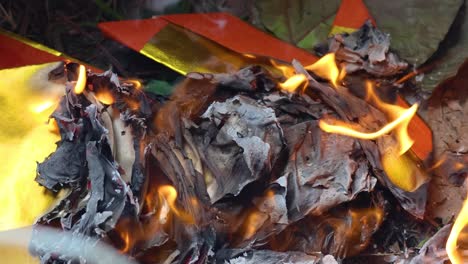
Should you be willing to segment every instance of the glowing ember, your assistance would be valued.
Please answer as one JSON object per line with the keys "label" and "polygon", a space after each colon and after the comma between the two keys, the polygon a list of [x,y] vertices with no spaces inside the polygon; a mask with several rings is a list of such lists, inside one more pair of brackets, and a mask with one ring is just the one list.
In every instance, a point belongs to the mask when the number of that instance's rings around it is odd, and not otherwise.
{"label": "glowing ember", "polygon": [[101,103],[105,104],[110,105],[114,103],[114,98],[111,92],[107,90],[103,90],[96,93],[96,97]]}
{"label": "glowing ember", "polygon": [[250,239],[257,231],[263,224],[266,220],[268,216],[259,212],[255,211],[248,215],[245,225],[245,230],[243,235],[244,239]]}
{"label": "glowing ember", "polygon": [[139,89],[141,89],[142,85],[140,81],[138,80],[133,80],[129,79],[131,80],[127,80],[124,82],[133,84],[134,88]]}
{"label": "glowing ember", "polygon": [[464,164],[460,162],[456,162],[454,165],[455,170],[461,170],[465,168],[465,164]]}
{"label": "glowing ember", "polygon": [[346,234],[346,240],[350,242],[347,246],[349,251],[360,251],[364,249],[368,246],[368,243],[364,242],[362,238],[366,235],[367,232],[375,232],[381,224],[384,218],[384,210],[376,207],[374,208],[350,209],[348,214],[349,214],[350,219],[344,223],[339,224],[335,227],[337,231],[335,232],[342,232]]}
{"label": "glowing ember", "polygon": [[334,87],[338,86],[337,82],[342,78],[344,77],[344,72],[341,74],[336,64],[335,59],[335,54],[333,53],[329,53],[324,56],[319,60],[313,64],[305,67],[305,69],[313,72],[318,76],[324,79],[328,80],[332,83]]}
{"label": "glowing ember", "polygon": [[279,84],[280,88],[291,93],[296,91],[301,85],[305,84],[304,87],[307,85],[307,77],[303,74],[295,74],[289,78],[284,82]]}
{"label": "glowing ember", "polygon": [[79,75],[75,85],[74,92],[77,94],[79,94],[83,92],[85,88],[86,82],[86,70],[85,66],[81,65],[79,67]]}
{"label": "glowing ember", "polygon": [[436,169],[443,165],[446,161],[447,160],[447,156],[448,155],[444,154],[429,168],[429,171],[435,170]]}
{"label": "glowing ember", "polygon": [[463,229],[467,226],[468,222],[468,198],[464,203],[462,208],[457,217],[454,223],[446,244],[446,250],[450,260],[452,264],[459,264],[466,263],[461,253],[459,252],[457,244],[459,236]]}
{"label": "glowing ember", "polygon": [[128,252],[129,251],[131,247],[130,234],[127,232],[122,232],[121,237],[124,243],[124,247],[120,250],[124,253]]}

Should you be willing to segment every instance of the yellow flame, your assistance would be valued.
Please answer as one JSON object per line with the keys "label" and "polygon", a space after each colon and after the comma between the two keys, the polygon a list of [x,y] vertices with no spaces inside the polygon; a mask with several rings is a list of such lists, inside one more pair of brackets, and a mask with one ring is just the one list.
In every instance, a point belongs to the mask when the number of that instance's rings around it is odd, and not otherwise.
{"label": "yellow flame", "polygon": [[75,93],[78,94],[82,93],[84,91],[86,84],[86,77],[87,79],[86,73],[86,69],[84,65],[80,65],[79,68],[79,73],[78,78],[75,85],[74,90]]}
{"label": "yellow flame", "polygon": [[380,100],[374,91],[372,83],[368,81],[366,82],[367,92],[367,99],[371,102],[375,104],[378,109],[382,111],[386,114],[392,119],[397,119],[401,116],[405,115],[407,111],[416,105],[416,109],[414,109],[414,113],[407,119],[402,122],[397,126],[395,130],[399,145],[399,151],[400,155],[401,155],[410,149],[414,142],[410,137],[408,133],[408,126],[412,118],[415,114],[417,110],[417,104],[413,105],[411,108],[407,109],[399,106],[386,103]]}
{"label": "yellow flame", "polygon": [[107,90],[103,90],[96,93],[96,97],[101,103],[105,104],[110,105],[114,103],[114,98],[111,92]]}
{"label": "yellow flame", "polygon": [[396,145],[391,145],[386,147],[381,154],[381,160],[383,168],[391,182],[398,186],[399,188],[408,192],[412,192],[418,189],[421,185],[427,181],[427,175],[418,162],[413,159],[412,155],[408,154],[402,155],[398,153],[398,149]]}
{"label": "yellow flame", "polygon": [[335,59],[335,54],[333,53],[328,53],[321,58],[316,62],[315,63],[305,67],[305,69],[313,72],[318,76],[324,79],[328,80],[332,83],[334,87],[338,87],[338,81],[342,78],[344,77],[345,72],[344,72],[340,74],[340,72],[336,64]]}
{"label": "yellow flame", "polygon": [[340,121],[334,121],[334,125],[321,120],[319,122],[319,127],[324,131],[330,133],[334,133],[361,139],[376,139],[394,131],[396,142],[393,139],[381,146],[381,160],[383,168],[391,182],[403,190],[410,192],[414,191],[420,187],[427,179],[427,175],[410,154],[403,155],[411,148],[414,142],[409,136],[408,131],[408,125],[412,118],[417,113],[418,103],[406,109],[396,105],[393,105],[383,102],[377,97],[372,88],[372,84],[368,81],[367,88],[367,100],[373,102],[375,106],[386,114],[392,121],[377,131],[373,132],[361,132],[354,128],[352,124],[348,124]]}
{"label": "yellow flame", "polygon": [[[449,258],[452,264],[459,264],[466,263],[464,256],[460,253],[461,249],[459,249],[458,241],[466,241],[465,235],[461,232],[468,226],[468,197],[464,202],[464,203],[453,225],[449,236],[446,243],[446,250]],[[459,162],[454,163],[454,168],[457,170],[464,169],[465,165]]]}
{"label": "yellow flame", "polygon": [[287,78],[288,78],[292,77],[295,73],[294,69],[292,66],[284,64],[282,65],[276,62],[275,60],[271,59],[270,58],[270,62],[272,66],[281,71],[282,74]]}
{"label": "yellow flame", "polygon": [[301,85],[305,84],[304,87],[307,85],[307,77],[303,74],[295,74],[289,78],[284,82],[279,84],[280,88],[291,93],[296,91]]}
{"label": "yellow flame", "polygon": [[[324,56],[315,63],[305,67],[305,69],[314,72],[318,76],[324,79],[328,80],[332,83],[334,87],[338,87],[338,82],[345,77],[346,73],[344,69],[340,72],[336,64],[335,59],[335,53],[329,53]],[[305,82],[304,89],[308,83],[307,77],[303,74],[295,73],[293,66],[280,64],[271,59],[270,62],[272,66],[279,70],[287,79],[284,83],[279,84],[280,88],[286,91],[290,92],[294,92]]]}
{"label": "yellow flame", "polygon": [[467,226],[468,222],[468,198],[464,203],[462,208],[457,217],[452,227],[450,234],[446,243],[446,250],[450,260],[452,264],[460,264],[465,263],[463,257],[457,249],[458,249],[457,243],[461,232]]}
{"label": "yellow flame", "polygon": [[[396,119],[386,125],[378,131],[369,133],[361,132],[355,130],[346,126],[340,125],[333,125],[329,124],[322,120],[321,119],[319,123],[319,127],[326,132],[339,134],[356,138],[365,139],[375,139],[384,135],[390,132],[399,126],[409,122],[416,112],[419,105],[415,104],[409,108],[402,112],[400,116]],[[412,144],[412,139],[410,144],[404,144],[400,149],[400,154],[404,153],[410,148]]]}
{"label": "yellow flame", "polygon": [[194,221],[193,217],[181,210],[177,208],[176,202],[177,196],[177,192],[175,188],[173,186],[169,185],[163,185],[158,188],[158,192],[160,196],[166,200],[172,212],[182,219],[184,221],[188,223],[194,223]]}
{"label": "yellow flame", "polygon": [[[0,230],[6,230],[31,225],[39,215],[49,208],[55,199],[51,196],[45,194],[45,189],[37,184],[34,180],[36,173],[37,161],[42,162],[56,147],[55,142],[59,140],[59,136],[50,132],[49,127],[46,123],[53,109],[54,100],[48,99],[44,102],[44,94],[37,94],[38,90],[47,94],[57,94],[48,90],[53,84],[48,85],[47,74],[38,77],[38,72],[48,68],[54,69],[55,64],[44,64],[0,71],[0,115],[2,119],[0,125],[0,176]],[[40,84],[36,81],[31,84],[31,78],[42,79]],[[24,107],[28,107],[30,111],[24,111]]]}
{"label": "yellow flame", "polygon": [[402,155],[410,149],[414,142],[410,137],[408,133],[408,125],[412,118],[416,113],[418,108],[418,104],[414,104],[410,108],[406,109],[396,105],[387,104],[379,99],[374,92],[372,87],[372,83],[367,82],[367,100],[373,102],[377,108],[387,114],[390,118],[395,119],[379,130],[375,132],[369,133],[360,132],[353,129],[344,123],[340,123],[340,125],[331,125],[322,120],[319,122],[319,126],[326,132],[333,133],[364,139],[375,139],[395,130],[398,141],[399,149],[399,154]]}

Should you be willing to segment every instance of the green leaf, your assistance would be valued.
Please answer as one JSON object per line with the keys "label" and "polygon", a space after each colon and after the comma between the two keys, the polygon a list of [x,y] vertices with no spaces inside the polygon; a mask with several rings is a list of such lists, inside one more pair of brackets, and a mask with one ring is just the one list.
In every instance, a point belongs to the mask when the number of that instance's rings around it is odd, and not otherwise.
{"label": "green leaf", "polygon": [[335,18],[335,14],[324,21],[319,23],[314,29],[301,40],[297,43],[297,47],[298,46],[305,49],[309,49],[313,48],[316,44],[323,42],[327,37],[330,32],[333,22]]}
{"label": "green leaf", "polygon": [[365,0],[365,3],[376,22],[379,29],[391,34],[391,48],[397,51],[400,57],[416,65],[424,63],[437,49],[447,33],[455,17],[464,0],[397,0],[387,1]]}
{"label": "green leaf", "polygon": [[468,3],[465,3],[462,10],[461,9],[446,38],[435,56],[430,60],[429,65],[435,63],[436,67],[430,72],[425,75],[421,84],[422,90],[431,91],[444,80],[455,75],[460,67],[468,57]]}
{"label": "green leaf", "polygon": [[261,22],[265,28],[281,39],[305,49],[311,49],[317,44],[325,40],[330,32],[333,20],[341,0],[298,0],[294,1],[286,0],[257,0],[256,4],[259,14]]}
{"label": "green leaf", "polygon": [[173,89],[173,85],[165,81],[157,80],[150,80],[145,86],[145,91],[150,92],[161,95],[166,96],[170,95],[172,93]]}

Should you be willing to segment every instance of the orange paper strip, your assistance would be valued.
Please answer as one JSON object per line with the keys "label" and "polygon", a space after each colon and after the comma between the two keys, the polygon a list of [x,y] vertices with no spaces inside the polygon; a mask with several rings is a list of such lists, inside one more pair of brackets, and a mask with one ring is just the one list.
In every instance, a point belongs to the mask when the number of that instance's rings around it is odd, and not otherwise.
{"label": "orange paper strip", "polygon": [[11,33],[4,31],[0,31],[0,69],[3,69],[19,67],[29,65],[41,64],[51,62],[60,61],[65,59],[60,52],[44,47],[42,50],[37,47],[41,44],[33,43],[37,45],[34,47],[30,44],[34,42],[21,41],[21,38]]}
{"label": "orange paper strip", "polygon": [[371,20],[374,25],[376,25],[371,15],[362,0],[343,0],[337,12],[330,35],[342,33],[349,33],[354,31],[360,28],[367,20]]}

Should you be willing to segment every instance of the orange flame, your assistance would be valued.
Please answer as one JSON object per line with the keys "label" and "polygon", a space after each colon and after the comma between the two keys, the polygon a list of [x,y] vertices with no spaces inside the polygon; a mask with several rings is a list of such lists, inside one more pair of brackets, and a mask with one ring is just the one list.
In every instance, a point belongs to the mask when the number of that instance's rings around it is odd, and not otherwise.
{"label": "orange flame", "polygon": [[176,205],[177,193],[176,189],[172,186],[168,185],[164,185],[160,187],[159,186],[158,191],[159,195],[168,203],[169,207],[173,213],[179,217],[184,221],[188,223],[194,223],[194,220],[192,216],[179,209]]}
{"label": "orange flame", "polygon": [[79,68],[79,73],[78,78],[75,85],[74,90],[75,93],[78,94],[82,93],[84,91],[86,83],[86,69],[84,65],[80,65]]}
{"label": "orange flame", "polygon": [[462,208],[457,217],[452,227],[450,234],[446,243],[446,250],[449,258],[452,264],[460,264],[465,263],[462,254],[459,252],[457,243],[461,232],[468,224],[468,198],[464,203]]}
{"label": "orange flame", "polygon": [[279,84],[280,88],[291,93],[296,91],[301,85],[305,84],[304,87],[306,87],[308,82],[307,79],[307,77],[303,74],[295,74],[287,79],[285,82]]}
{"label": "orange flame", "polygon": [[328,80],[332,83],[334,87],[338,87],[338,81],[344,78],[345,73],[343,70],[341,73],[336,64],[335,59],[335,53],[329,53],[322,57],[318,61],[311,65],[305,67],[305,69],[314,72],[318,76],[324,79]]}

